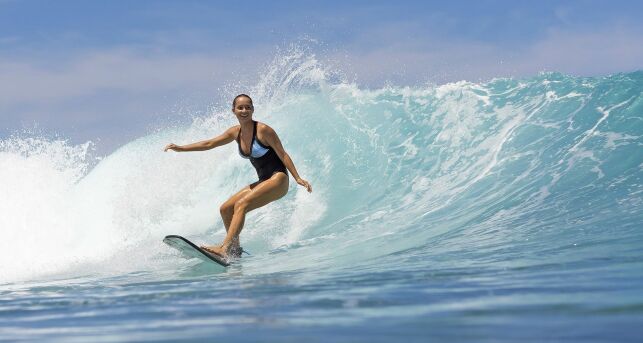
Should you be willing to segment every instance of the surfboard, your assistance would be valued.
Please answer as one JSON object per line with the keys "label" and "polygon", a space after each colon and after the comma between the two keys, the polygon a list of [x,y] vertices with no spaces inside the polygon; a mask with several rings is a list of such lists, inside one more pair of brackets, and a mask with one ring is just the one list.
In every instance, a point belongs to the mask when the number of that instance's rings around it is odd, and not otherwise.
{"label": "surfboard", "polygon": [[196,258],[208,263],[214,262],[224,267],[231,265],[227,261],[220,257],[214,254],[208,252],[202,249],[187,239],[181,236],[177,235],[167,235],[163,240],[163,242],[176,249],[186,256],[192,258]]}

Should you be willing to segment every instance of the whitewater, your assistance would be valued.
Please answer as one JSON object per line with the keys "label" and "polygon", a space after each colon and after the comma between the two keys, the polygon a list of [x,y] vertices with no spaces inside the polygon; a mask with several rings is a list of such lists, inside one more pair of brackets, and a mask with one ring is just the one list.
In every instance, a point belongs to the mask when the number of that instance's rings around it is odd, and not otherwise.
{"label": "whitewater", "polygon": [[125,144],[107,156],[95,158],[91,141],[77,146],[64,140],[17,134],[0,141],[0,340],[196,340],[212,337],[249,341],[294,341],[314,337],[319,341],[425,341],[429,339],[456,341],[637,341],[643,314],[643,71],[596,77],[578,77],[548,72],[530,77],[419,86],[391,85],[371,90],[337,77],[311,54],[292,53],[270,62],[250,91],[256,107],[254,118],[275,128],[300,173],[315,188],[311,195],[291,181],[287,197],[248,214],[240,242],[251,253],[222,273],[199,261],[186,259],[162,243],[163,236],[177,233],[199,243],[217,243],[225,234],[218,207],[233,193],[257,178],[250,164],[237,155],[235,144],[200,153],[163,153],[163,147],[170,142],[184,144],[213,137],[235,123],[227,102],[183,126],[171,124]]}

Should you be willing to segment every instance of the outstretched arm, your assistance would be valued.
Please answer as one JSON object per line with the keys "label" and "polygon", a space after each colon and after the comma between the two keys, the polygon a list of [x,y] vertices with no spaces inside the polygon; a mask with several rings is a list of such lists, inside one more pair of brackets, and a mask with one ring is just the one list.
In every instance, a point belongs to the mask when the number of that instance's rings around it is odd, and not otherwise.
{"label": "outstretched arm", "polygon": [[292,160],[283,147],[278,136],[275,131],[271,128],[265,124],[265,128],[263,131],[263,137],[265,141],[275,152],[293,176],[296,182],[300,185],[305,187],[308,192],[312,192],[312,187],[309,182],[301,178],[298,173]]}
{"label": "outstretched arm", "polygon": [[232,142],[235,138],[238,131],[237,125],[228,129],[220,135],[211,139],[198,142],[186,145],[180,146],[173,143],[168,144],[164,149],[164,151],[171,150],[179,152],[188,151],[200,151],[209,150]]}

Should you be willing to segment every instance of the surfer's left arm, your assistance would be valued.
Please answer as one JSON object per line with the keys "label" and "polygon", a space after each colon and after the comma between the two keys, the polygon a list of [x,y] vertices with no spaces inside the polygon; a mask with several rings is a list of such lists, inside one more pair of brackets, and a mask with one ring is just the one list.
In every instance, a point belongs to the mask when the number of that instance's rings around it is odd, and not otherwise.
{"label": "surfer's left arm", "polygon": [[305,187],[308,192],[312,192],[312,187],[309,182],[301,178],[298,173],[292,160],[287,152],[285,151],[279,138],[275,131],[269,126],[265,125],[262,131],[264,141],[272,148],[293,176],[296,182],[300,185]]}

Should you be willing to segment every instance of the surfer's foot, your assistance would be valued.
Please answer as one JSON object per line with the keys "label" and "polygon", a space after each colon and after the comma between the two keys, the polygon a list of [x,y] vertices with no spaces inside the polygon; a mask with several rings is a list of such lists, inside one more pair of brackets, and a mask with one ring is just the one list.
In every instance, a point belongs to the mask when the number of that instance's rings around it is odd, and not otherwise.
{"label": "surfer's foot", "polygon": [[217,246],[201,246],[202,249],[206,251],[217,255],[227,260],[229,257],[240,258],[243,250],[240,246],[231,247],[226,249],[222,244]]}
{"label": "surfer's foot", "polygon": [[223,258],[227,258],[227,257],[222,245],[217,245],[219,246],[201,246],[201,250],[202,249],[208,252],[219,256]]}

